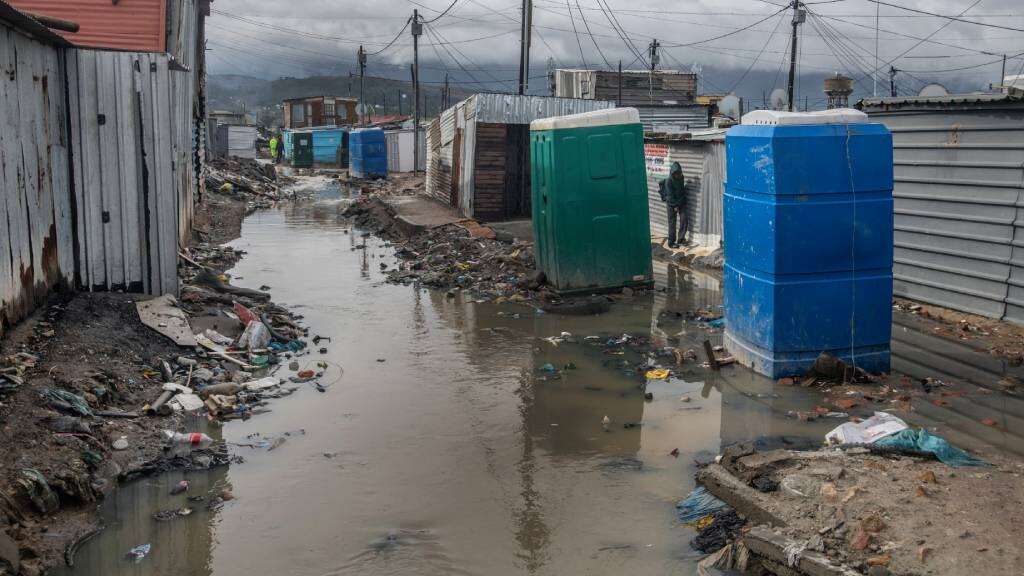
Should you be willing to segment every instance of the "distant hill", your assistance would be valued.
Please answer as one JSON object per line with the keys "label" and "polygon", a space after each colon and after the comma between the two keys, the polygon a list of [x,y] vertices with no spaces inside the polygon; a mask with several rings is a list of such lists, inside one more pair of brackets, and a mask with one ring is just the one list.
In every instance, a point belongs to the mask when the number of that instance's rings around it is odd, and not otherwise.
{"label": "distant hill", "polygon": [[[280,104],[284,99],[316,95],[332,95],[359,98],[359,76],[314,76],[303,78],[281,78],[274,80],[267,80],[241,75],[210,75],[207,80],[208,94],[208,109],[213,110],[250,111],[257,110],[261,123],[272,124],[274,119],[280,120]],[[374,114],[412,114],[412,87],[410,81],[371,77],[364,77],[363,98],[368,105],[375,106]],[[434,84],[421,84],[424,117],[433,117],[438,113],[441,102],[441,86]],[[451,103],[456,102],[470,96],[471,92],[452,86],[451,91]]]}

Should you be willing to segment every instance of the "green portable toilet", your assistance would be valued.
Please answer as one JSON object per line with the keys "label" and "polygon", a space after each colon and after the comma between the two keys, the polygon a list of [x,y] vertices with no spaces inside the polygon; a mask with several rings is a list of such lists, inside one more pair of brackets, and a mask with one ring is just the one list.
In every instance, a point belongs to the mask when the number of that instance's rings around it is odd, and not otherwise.
{"label": "green portable toilet", "polygon": [[612,291],[624,287],[645,287],[653,284],[645,160],[643,150],[643,129],[635,108],[618,108],[537,120],[531,122],[532,213],[537,264],[553,287],[562,293]]}
{"label": "green portable toilet", "polygon": [[292,163],[293,167],[312,167],[314,159],[313,136],[312,132],[295,132],[293,135],[293,159]]}

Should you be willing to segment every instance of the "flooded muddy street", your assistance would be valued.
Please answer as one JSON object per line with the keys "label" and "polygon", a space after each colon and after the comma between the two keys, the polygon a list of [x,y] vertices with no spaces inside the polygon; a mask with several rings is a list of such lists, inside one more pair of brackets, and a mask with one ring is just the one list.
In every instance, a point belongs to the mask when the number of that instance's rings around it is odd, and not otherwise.
{"label": "flooded muddy street", "polygon": [[[207,498],[189,504],[193,513],[161,523],[150,518],[155,511],[186,506],[185,498],[167,493],[183,476],[175,473],[139,481],[119,490],[102,505],[107,529],[79,548],[74,567],[56,573],[83,575],[174,575],[603,574],[692,574],[701,555],[688,545],[695,531],[677,521],[675,504],[694,487],[695,461],[711,461],[723,445],[770,436],[818,442],[841,419],[825,417],[806,423],[789,413],[812,410],[823,401],[820,390],[782,386],[735,365],[714,374],[693,361],[678,369],[677,378],[647,382],[628,368],[645,361],[646,349],[607,344],[625,334],[650,339],[653,347],[699,348],[704,339],[721,344],[721,331],[711,334],[675,314],[721,305],[718,279],[655,262],[656,291],[619,301],[605,315],[580,317],[543,314],[527,306],[473,302],[472,296],[385,283],[385,270],[397,265],[390,245],[355,228],[339,214],[346,195],[329,186],[313,201],[285,205],[248,216],[234,246],[250,252],[231,273],[240,287],[270,286],[275,300],[303,315],[310,334],[330,337],[297,359],[303,367],[326,361],[325,391],[301,383],[299,392],[271,404],[272,413],[209,432],[227,441],[246,462],[212,472],[190,473],[190,494]],[[990,387],[1006,372],[1000,361],[975,358],[909,326],[897,325],[893,364],[916,378],[938,375]],[[1020,449],[1020,399],[1002,397],[973,405],[1003,420],[1003,431],[961,425],[974,416],[934,405],[919,417],[967,449],[982,443]],[[129,549],[150,542],[150,554],[136,562],[123,558]],[[216,502],[225,488],[234,498]],[[547,341],[567,331],[572,337]]]}

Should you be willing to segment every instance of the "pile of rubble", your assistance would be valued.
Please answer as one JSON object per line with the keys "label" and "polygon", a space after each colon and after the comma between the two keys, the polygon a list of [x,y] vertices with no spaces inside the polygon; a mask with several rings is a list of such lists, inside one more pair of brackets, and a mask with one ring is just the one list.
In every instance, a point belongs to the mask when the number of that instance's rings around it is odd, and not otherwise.
{"label": "pile of rubble", "polygon": [[429,287],[454,292],[462,289],[477,298],[500,301],[522,302],[552,299],[552,295],[545,290],[543,275],[535,271],[535,262],[532,243],[515,240],[498,240],[494,231],[470,221],[436,227],[410,236],[401,227],[389,206],[382,202],[371,199],[353,203],[344,213],[359,227],[396,242],[396,255],[401,261],[399,267],[387,272],[388,281],[395,283],[409,284],[416,283]]}
{"label": "pile of rubble", "polygon": [[295,198],[295,192],[289,190],[288,186],[293,179],[278,173],[274,164],[260,163],[251,159],[227,158],[217,158],[208,163],[205,177],[207,190],[247,203],[247,212],[271,206],[274,202]]}

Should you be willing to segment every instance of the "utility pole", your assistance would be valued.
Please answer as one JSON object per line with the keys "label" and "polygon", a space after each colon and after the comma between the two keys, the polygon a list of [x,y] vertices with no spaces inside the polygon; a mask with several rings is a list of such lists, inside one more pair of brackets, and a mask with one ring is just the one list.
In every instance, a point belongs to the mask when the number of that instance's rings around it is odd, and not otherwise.
{"label": "utility pole", "polygon": [[524,95],[528,87],[529,73],[529,63],[532,32],[532,0],[523,0],[521,6],[521,47],[519,72],[518,95]]}
{"label": "utility pole", "polygon": [[364,94],[363,90],[364,86],[364,74],[367,57],[362,45],[361,44],[358,51],[359,77],[359,109],[361,113],[360,116],[360,124],[364,124],[365,122],[364,118],[365,114]]}
{"label": "utility pole", "polygon": [[447,109],[450,105],[450,96],[449,77],[447,72],[445,72],[444,94],[443,97],[443,109]]}
{"label": "utility pole", "polygon": [[797,58],[798,27],[806,20],[806,13],[802,7],[800,0],[793,0],[791,5],[794,11],[792,21],[791,54],[787,88],[788,102],[788,108],[791,113],[794,109],[794,87],[796,74]]}
{"label": "utility pole", "polygon": [[622,63],[621,58],[618,63],[618,81],[617,100],[616,105],[621,108],[622,104]]}
{"label": "utility pole", "polygon": [[1005,83],[1005,77],[1007,56],[1008,55],[1004,54],[1002,60],[1002,68],[1000,77],[998,85],[1002,87]]}
{"label": "utility pole", "polygon": [[652,103],[654,99],[653,94],[653,80],[654,72],[659,61],[659,57],[658,50],[660,45],[656,38],[651,41],[649,48],[649,61],[650,65],[649,76],[649,97]]}
{"label": "utility pole", "polygon": [[889,77],[890,75],[890,96],[895,97],[897,96],[897,90],[895,80],[896,75],[899,70],[894,67],[890,66]]}
{"label": "utility pole", "polygon": [[413,19],[411,25],[411,30],[413,37],[414,51],[413,76],[414,98],[413,106],[414,114],[414,174],[418,173],[420,151],[419,147],[420,111],[420,88],[418,70],[418,39],[422,32],[422,24],[419,20],[418,10],[414,9]]}

